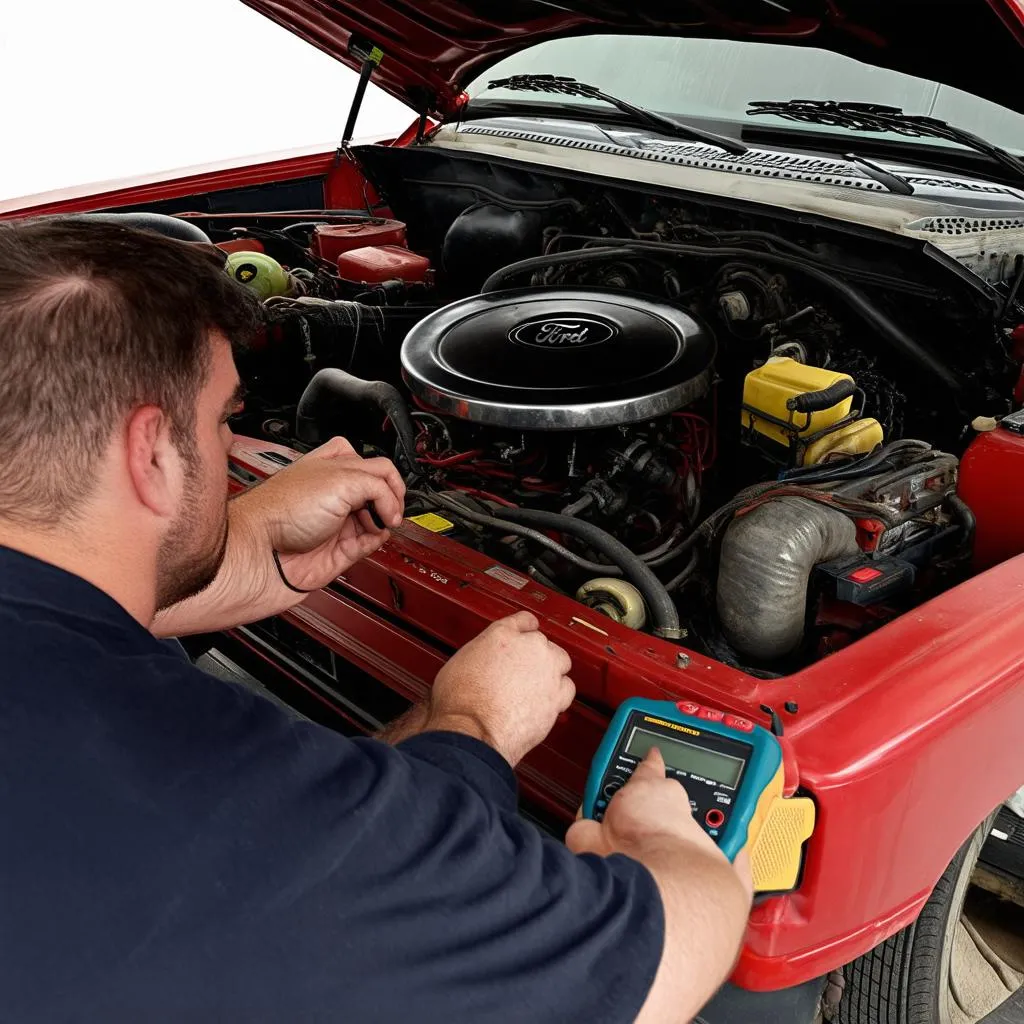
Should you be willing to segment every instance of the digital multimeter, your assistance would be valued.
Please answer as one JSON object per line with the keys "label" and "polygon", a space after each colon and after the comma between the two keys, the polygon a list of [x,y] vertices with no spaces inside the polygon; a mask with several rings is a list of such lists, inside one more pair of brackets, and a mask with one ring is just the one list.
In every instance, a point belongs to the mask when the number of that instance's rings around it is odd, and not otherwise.
{"label": "digital multimeter", "polygon": [[583,815],[601,821],[610,801],[654,745],[661,751],[667,775],[683,784],[690,799],[691,813],[731,861],[746,847],[750,850],[755,892],[785,892],[795,887],[799,874],[803,844],[814,827],[814,804],[809,798],[783,798],[784,774],[782,749],[778,739],[767,730],[743,718],[687,701],[675,702],[633,698],[620,705],[593,760],[584,794]]}

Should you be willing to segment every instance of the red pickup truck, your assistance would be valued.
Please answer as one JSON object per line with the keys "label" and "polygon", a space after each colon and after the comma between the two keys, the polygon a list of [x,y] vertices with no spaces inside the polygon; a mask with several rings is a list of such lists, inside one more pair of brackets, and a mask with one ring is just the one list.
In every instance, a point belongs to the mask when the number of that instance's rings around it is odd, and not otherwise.
{"label": "red pickup truck", "polygon": [[[1019,89],[1024,13],[1016,1],[690,0],[633,3],[446,0],[418,5],[372,0],[246,0],[254,8],[360,72],[360,86],[337,151],[0,206],[0,216],[113,216],[227,251],[227,271],[263,296],[268,322],[258,345],[238,357],[248,393],[229,470],[236,489],[253,484],[333,432],[396,460],[410,485],[408,520],[383,550],[287,615],[202,641],[206,656],[337,729],[374,729],[424,694],[447,656],[494,618],[528,607],[573,658],[578,700],[520,770],[523,812],[557,834],[576,814],[590,761],[615,708],[630,696],[692,701],[772,727],[785,747],[786,792],[812,798],[817,816],[795,888],[758,899],[731,983],[705,1013],[707,1021],[951,1024],[988,1019],[1019,982],[1011,952],[990,950],[970,922],[977,887],[1021,900],[1024,847],[1024,521],[1024,93]],[[360,101],[368,82],[407,102],[417,117],[399,139],[353,142]],[[963,943],[998,962],[999,983],[965,996]]]}

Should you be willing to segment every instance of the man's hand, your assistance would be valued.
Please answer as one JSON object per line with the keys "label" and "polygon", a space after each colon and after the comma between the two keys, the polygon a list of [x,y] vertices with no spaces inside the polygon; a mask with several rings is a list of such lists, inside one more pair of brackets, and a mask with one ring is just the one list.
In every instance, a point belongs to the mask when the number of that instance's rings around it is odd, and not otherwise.
{"label": "man's hand", "polygon": [[[406,487],[395,465],[385,458],[362,459],[346,439],[335,437],[235,500],[243,504],[251,524],[264,533],[267,555],[275,548],[288,581],[296,588],[313,591],[326,585],[360,559],[376,551],[389,537],[386,527],[401,524]],[[366,507],[372,503],[385,529],[375,526]]]}
{"label": "man's hand", "polygon": [[[347,441],[338,436],[228,503],[228,535],[224,561],[214,581],[203,592],[158,612],[150,627],[157,636],[177,636],[228,629],[274,615],[293,607],[302,598],[282,582],[273,564],[272,551],[279,551],[282,570],[289,583],[300,590],[318,590],[349,569],[353,563],[378,549],[389,538],[387,527],[401,523],[406,488],[395,466],[386,459],[361,459]],[[375,526],[366,507],[371,501],[385,528]]]}
{"label": "man's hand", "polygon": [[545,638],[534,615],[524,611],[495,622],[463,647],[442,667],[434,682],[430,698],[380,734],[380,738],[393,744],[418,733],[433,731],[456,731],[481,739],[500,753],[513,767],[548,735],[558,715],[571,705],[576,689],[569,676],[571,660],[565,651]]}
{"label": "man's hand", "polygon": [[657,747],[652,747],[628,781],[610,802],[602,822],[580,818],[567,831],[565,842],[575,853],[590,852],[605,856],[617,852],[632,855],[632,851],[661,840],[691,844],[718,858],[725,859],[711,837],[704,831],[693,817],[686,791],[680,783],[667,777],[663,758]]}
{"label": "man's hand", "polygon": [[574,853],[607,856],[617,852],[637,859],[651,871],[660,890],[665,914],[665,941],[661,964],[637,1023],[690,1021],[723,982],[735,961],[751,905],[752,893],[749,860],[744,852],[732,865],[693,818],[686,792],[677,781],[667,778],[662,754],[654,746],[624,786],[611,799],[602,823],[587,819],[577,820],[566,833],[566,844]]}

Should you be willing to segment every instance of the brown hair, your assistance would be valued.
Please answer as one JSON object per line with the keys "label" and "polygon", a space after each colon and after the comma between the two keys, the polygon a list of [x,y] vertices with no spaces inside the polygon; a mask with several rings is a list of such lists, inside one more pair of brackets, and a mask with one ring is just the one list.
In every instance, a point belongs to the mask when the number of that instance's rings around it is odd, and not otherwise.
{"label": "brown hair", "polygon": [[36,525],[54,524],[70,517],[91,492],[95,467],[116,430],[133,409],[145,404],[158,405],[169,417],[175,445],[186,455],[194,451],[196,404],[210,367],[209,333],[217,330],[233,344],[245,344],[259,324],[259,304],[249,291],[229,279],[218,250],[121,225],[83,217],[0,222],[0,517]]}

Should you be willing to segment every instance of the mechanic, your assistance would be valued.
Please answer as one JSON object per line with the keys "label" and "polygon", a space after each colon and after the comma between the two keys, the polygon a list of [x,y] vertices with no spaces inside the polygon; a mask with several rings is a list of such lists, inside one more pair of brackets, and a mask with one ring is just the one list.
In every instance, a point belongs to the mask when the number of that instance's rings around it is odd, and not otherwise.
{"label": "mechanic", "polygon": [[528,612],[495,622],[448,661],[425,700],[375,738],[349,739],[198,669],[160,638],[221,630],[285,611],[387,541],[365,509],[370,501],[389,528],[402,521],[404,483],[389,460],[360,458],[342,438],[334,439],[232,501],[226,498],[225,459],[241,391],[231,352],[259,327],[259,307],[208,248],[84,217],[0,223],[0,988],[5,1021],[357,1021],[689,1021],[726,978],[739,947],[751,901],[748,865],[733,868],[691,818],[686,795],[654,752],[612,802],[604,822],[577,821],[561,844],[518,816],[513,768],[546,734],[574,697],[568,654],[545,638]]}

